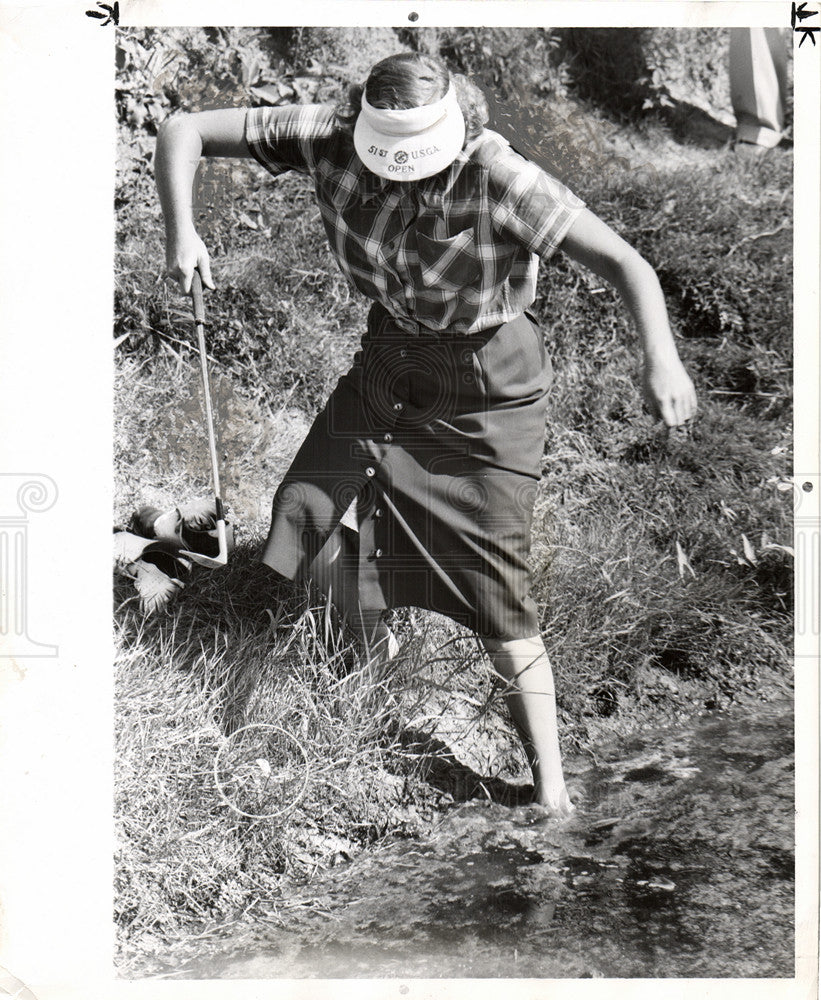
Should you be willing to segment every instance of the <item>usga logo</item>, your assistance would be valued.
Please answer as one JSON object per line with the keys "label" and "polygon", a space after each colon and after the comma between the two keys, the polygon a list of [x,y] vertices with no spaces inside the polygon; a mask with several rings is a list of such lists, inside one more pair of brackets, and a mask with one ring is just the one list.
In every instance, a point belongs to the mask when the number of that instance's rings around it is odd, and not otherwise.
{"label": "usga logo", "polygon": [[394,154],[394,158],[395,162],[399,164],[403,164],[407,162],[408,158],[408,153],[403,150],[397,150]]}

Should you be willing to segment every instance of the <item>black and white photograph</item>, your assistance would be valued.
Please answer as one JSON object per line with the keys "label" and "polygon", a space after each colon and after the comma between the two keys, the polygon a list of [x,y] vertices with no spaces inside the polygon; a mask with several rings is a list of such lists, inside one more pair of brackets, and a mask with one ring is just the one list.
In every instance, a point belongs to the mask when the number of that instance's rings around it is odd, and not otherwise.
{"label": "black and white photograph", "polygon": [[[9,750],[37,753],[36,727],[49,732],[35,776],[13,755],[1,765],[41,817],[31,847],[66,834],[29,904],[61,895],[49,927],[87,896],[104,982],[39,970],[26,922],[26,867],[0,862],[0,906],[11,922],[0,939],[0,993],[21,997],[132,996],[464,996],[499,990],[534,999],[587,980],[679,997],[706,981],[744,996],[803,996],[817,979],[818,309],[818,161],[817,92],[819,48],[812,5],[750,4],[747,22],[734,4],[632,5],[620,27],[606,11],[546,3],[541,19],[479,3],[455,26],[445,8],[382,3],[372,20],[277,11],[275,26],[231,13],[197,26],[124,3],[78,10],[109,55],[94,143],[78,123],[72,150],[48,136],[53,108],[12,115],[75,168],[109,180],[98,196],[103,228],[35,239],[36,301],[18,285],[10,322],[30,329],[58,391],[42,397],[29,463],[15,446],[0,475],[0,518],[4,723],[48,700],[40,724],[6,732]],[[26,825],[15,793],[0,842],[12,851]],[[18,220],[4,234],[4,262],[16,263]],[[39,459],[38,441],[63,453],[65,466]],[[25,217],[7,184],[3,198],[15,221]]]}

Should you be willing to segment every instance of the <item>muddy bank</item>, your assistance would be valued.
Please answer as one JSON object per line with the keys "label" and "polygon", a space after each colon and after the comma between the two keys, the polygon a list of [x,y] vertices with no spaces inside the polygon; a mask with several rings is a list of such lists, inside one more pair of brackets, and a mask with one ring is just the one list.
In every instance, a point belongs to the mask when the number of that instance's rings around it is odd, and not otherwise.
{"label": "muddy bank", "polygon": [[685,727],[655,730],[604,745],[591,759],[570,760],[568,767],[580,806],[572,819],[558,824],[530,805],[511,807],[480,800],[456,804],[444,812],[432,833],[416,840],[398,840],[327,873],[264,913],[250,930],[208,946],[209,953],[165,971],[172,978],[517,977],[790,977],[793,973],[794,838],[793,724],[790,704],[782,703],[735,713],[706,716]]}

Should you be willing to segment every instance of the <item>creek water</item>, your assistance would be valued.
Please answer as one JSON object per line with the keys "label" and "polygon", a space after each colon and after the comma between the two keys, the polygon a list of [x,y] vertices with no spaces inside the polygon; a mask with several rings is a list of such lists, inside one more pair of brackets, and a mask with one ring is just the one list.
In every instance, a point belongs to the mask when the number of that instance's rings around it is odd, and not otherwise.
{"label": "creek water", "polygon": [[656,730],[605,745],[591,758],[567,762],[579,808],[569,820],[555,821],[533,806],[505,806],[482,799],[459,803],[447,810],[430,834],[419,840],[397,840],[322,875],[252,931],[222,943],[220,952],[175,973],[181,978],[375,978],[792,977],[794,957],[794,803],[793,720],[790,707],[782,704],[735,714],[707,716],[686,728]]}

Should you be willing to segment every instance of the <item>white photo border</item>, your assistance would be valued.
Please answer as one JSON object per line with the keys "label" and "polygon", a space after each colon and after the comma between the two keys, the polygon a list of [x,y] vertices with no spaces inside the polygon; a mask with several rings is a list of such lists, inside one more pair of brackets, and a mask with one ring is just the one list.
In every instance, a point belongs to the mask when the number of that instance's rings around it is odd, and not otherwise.
{"label": "white photo border", "polygon": [[[122,981],[114,978],[112,908],[112,720],[110,550],[112,441],[111,334],[115,120],[113,92],[115,33],[84,14],[95,3],[0,4],[2,238],[0,242],[0,471],[49,476],[59,492],[55,504],[32,517],[29,541],[29,634],[60,651],[49,657],[0,661],[0,962],[43,1000],[143,998],[382,997],[426,998],[507,996],[646,997],[686,997],[802,998],[817,988],[818,920],[818,635],[796,636],[797,864],[796,977],[792,980],[417,980]],[[723,0],[561,3],[538,0],[486,0],[305,2],[298,9],[302,25],[407,26],[410,11],[420,15],[413,25],[530,25],[789,26],[789,2]],[[797,479],[815,484],[802,498],[800,514],[819,523],[819,180],[821,45],[795,52],[795,466]],[[292,24],[296,10],[260,1],[185,3],[181,0],[120,0],[120,26],[235,25]],[[798,582],[819,570],[811,565],[796,569]]]}

